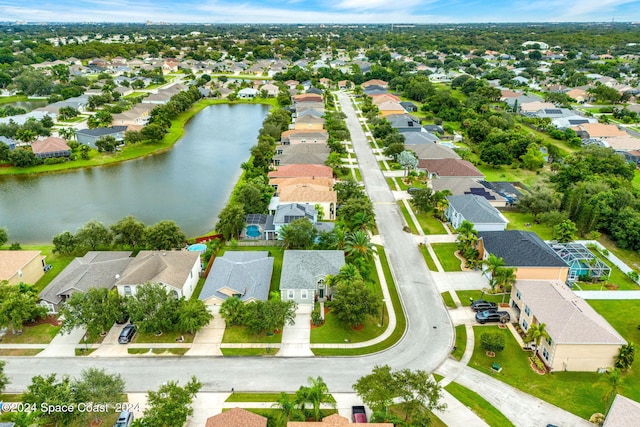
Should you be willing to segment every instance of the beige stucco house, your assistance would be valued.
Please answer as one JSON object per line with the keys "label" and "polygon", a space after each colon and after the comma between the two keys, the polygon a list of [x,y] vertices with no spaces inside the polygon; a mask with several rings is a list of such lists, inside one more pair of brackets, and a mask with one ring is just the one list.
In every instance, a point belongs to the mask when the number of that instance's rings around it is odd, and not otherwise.
{"label": "beige stucco house", "polygon": [[16,285],[21,283],[34,285],[44,274],[45,258],[40,251],[32,250],[10,250],[8,251],[0,251],[0,282],[6,281],[11,285]]}
{"label": "beige stucco house", "polygon": [[518,313],[517,320],[524,331],[528,331],[532,324],[545,324],[550,340],[542,339],[536,351],[540,358],[551,371],[596,371],[612,367],[619,348],[627,343],[623,337],[600,315],[584,300],[575,295],[569,287],[560,281],[542,281],[518,280],[512,288],[511,297],[511,306]]}

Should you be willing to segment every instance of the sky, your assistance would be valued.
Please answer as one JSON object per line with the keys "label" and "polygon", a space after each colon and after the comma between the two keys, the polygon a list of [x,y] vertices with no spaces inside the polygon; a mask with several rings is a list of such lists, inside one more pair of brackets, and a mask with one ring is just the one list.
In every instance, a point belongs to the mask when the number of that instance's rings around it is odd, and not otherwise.
{"label": "sky", "polygon": [[21,0],[0,0],[0,21],[71,22],[143,22],[148,21],[174,23],[355,23],[459,23],[485,22],[592,22],[597,21],[640,22],[640,0],[402,0],[398,1],[390,0]]}

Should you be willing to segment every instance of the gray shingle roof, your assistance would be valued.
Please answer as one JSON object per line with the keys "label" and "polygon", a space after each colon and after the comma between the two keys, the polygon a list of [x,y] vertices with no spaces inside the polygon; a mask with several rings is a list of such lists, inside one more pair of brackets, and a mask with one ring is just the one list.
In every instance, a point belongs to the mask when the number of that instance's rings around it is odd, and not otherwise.
{"label": "gray shingle roof", "polygon": [[450,190],[453,196],[468,194],[472,194],[481,196],[488,200],[505,202],[505,198],[494,191],[485,187],[480,183],[470,178],[450,178],[448,179],[440,179],[432,180],[432,187],[434,191]]}
{"label": "gray shingle roof", "polygon": [[86,129],[78,130],[75,134],[83,134],[93,136],[101,136],[110,135],[123,132],[127,130],[127,126],[114,126],[112,127],[100,127],[92,129]]}
{"label": "gray shingle roof", "polygon": [[115,284],[117,280],[117,276],[122,274],[134,258],[130,258],[131,252],[121,251],[112,251],[104,252],[90,251],[82,257],[76,258],[40,293],[40,298],[45,301],[55,304],[59,304],[62,300],[61,295],[70,293],[73,290],[85,292],[90,288],[104,288],[111,289]]}
{"label": "gray shingle roof", "polygon": [[200,257],[199,252],[189,251],[140,251],[133,261],[129,264],[116,284],[119,285],[140,285],[148,282],[153,283],[161,283],[172,286],[178,289],[182,289],[196,262]]}
{"label": "gray shingle roof", "polygon": [[202,301],[214,297],[224,300],[230,296],[220,291],[225,288],[232,290],[241,295],[240,300],[245,301],[251,299],[264,300],[268,298],[274,260],[267,251],[226,251],[223,256],[216,258],[203,287],[199,297]]}
{"label": "gray shingle roof", "polygon": [[488,202],[484,197],[464,194],[465,195],[452,196],[448,196],[449,206],[456,210],[459,213],[467,220],[475,224],[484,224],[507,223],[508,221],[501,215],[499,211]]}
{"label": "gray shingle roof", "polygon": [[437,143],[440,139],[435,135],[428,132],[400,132],[405,138],[405,145],[417,145],[422,144]]}
{"label": "gray shingle roof", "polygon": [[344,252],[339,250],[286,250],[284,253],[282,271],[280,283],[280,289],[315,289],[318,280],[328,275],[335,275],[339,273],[341,267],[345,265]]}
{"label": "gray shingle roof", "polygon": [[273,222],[276,224],[288,224],[296,219],[303,218],[307,218],[313,222],[314,217],[318,214],[314,206],[308,204],[292,203],[290,204],[285,204],[279,205],[276,209]]}
{"label": "gray shingle roof", "polygon": [[484,246],[488,252],[504,259],[506,266],[513,267],[567,267],[566,263],[543,241],[534,233],[520,230],[507,230],[505,231],[488,231],[479,233],[479,237],[482,238]]}
{"label": "gray shingle roof", "polygon": [[640,403],[618,394],[616,396],[604,422],[603,427],[636,427],[640,418]]}
{"label": "gray shingle roof", "polygon": [[[438,144],[411,144],[409,139],[406,139],[405,146],[406,149],[415,152],[419,159],[440,159],[447,158],[460,159],[459,155],[452,149],[449,147]],[[415,134],[422,135],[417,133]]]}

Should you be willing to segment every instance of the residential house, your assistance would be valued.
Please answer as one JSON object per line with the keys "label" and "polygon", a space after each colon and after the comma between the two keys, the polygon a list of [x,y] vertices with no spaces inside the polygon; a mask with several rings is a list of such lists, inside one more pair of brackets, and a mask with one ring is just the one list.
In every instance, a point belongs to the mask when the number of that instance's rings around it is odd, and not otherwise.
{"label": "residential house", "polygon": [[269,172],[268,176],[270,180],[276,178],[298,178],[302,177],[317,178],[322,178],[333,179],[333,171],[329,166],[314,164],[293,164],[280,166],[277,170]]}
{"label": "residential house", "polygon": [[336,275],[345,264],[344,252],[340,250],[285,250],[283,260],[280,284],[281,300],[286,301],[292,300],[299,304],[312,304],[317,300],[323,301],[331,295],[331,291],[325,282],[327,275]]}
{"label": "residential house", "polygon": [[619,152],[635,151],[640,150],[640,139],[628,134],[626,136],[602,138],[602,145],[606,147],[612,148],[614,151]]}
{"label": "residential house", "polygon": [[388,84],[386,81],[378,79],[371,79],[361,84],[362,88],[366,88],[370,86],[379,86],[385,89],[388,89]]}
{"label": "residential house", "polygon": [[452,196],[467,195],[476,195],[484,198],[494,207],[503,207],[507,205],[507,201],[505,197],[502,196],[493,190],[485,187],[482,183],[470,178],[451,178],[447,179],[440,179],[432,180],[431,184],[433,191],[442,191],[446,190],[450,191]]}
{"label": "residential house", "polygon": [[416,112],[418,111],[418,107],[413,102],[407,101],[403,101],[405,102],[400,102],[400,105],[408,112]]}
{"label": "residential house", "polygon": [[[322,421],[309,421],[305,422],[299,421],[291,421],[287,422],[287,427],[341,427],[351,425],[349,419],[340,415],[337,413],[323,418]],[[367,426],[372,427],[393,427],[393,423],[388,423],[368,423]]]}
{"label": "residential house", "polygon": [[316,130],[323,130],[326,122],[324,118],[315,116],[310,114],[306,114],[299,117],[295,117],[293,125],[295,130],[309,130],[307,131]]}
{"label": "residential house", "polygon": [[273,269],[274,258],[269,256],[268,251],[226,251],[222,256],[216,257],[198,299],[209,305],[218,305],[231,297],[239,297],[243,302],[264,301],[268,300],[270,283]]}
{"label": "residential house", "polygon": [[403,114],[407,112],[404,109],[398,102],[392,101],[386,101],[378,105],[378,110],[379,108],[380,114],[384,117],[394,114]]}
{"label": "residential house", "polygon": [[34,154],[37,158],[41,158],[68,157],[71,155],[71,150],[64,139],[56,137],[48,137],[44,139],[32,142],[31,147]]}
{"label": "residential house", "polygon": [[0,136],[0,143],[2,143],[8,146],[10,150],[16,149],[15,148],[18,143],[15,139],[3,136]]}
{"label": "residential house", "polygon": [[311,130],[313,131],[303,130],[294,129],[286,131],[281,134],[281,141],[283,145],[289,145],[311,143],[315,143],[326,144],[328,141],[328,132],[325,130]]}
{"label": "residential house", "polygon": [[379,105],[385,102],[394,102],[399,103],[401,102],[401,98],[395,95],[386,92],[382,94],[376,94],[370,95],[373,104],[378,105]]}
{"label": "residential house", "polygon": [[253,98],[257,97],[259,93],[257,89],[251,88],[245,88],[238,91],[238,98],[244,99]]}
{"label": "residential house", "polygon": [[485,177],[475,166],[468,161],[454,158],[443,158],[439,159],[419,159],[418,168],[427,172],[429,178],[442,178],[465,177],[481,179]]}
{"label": "residential house", "polygon": [[444,159],[448,158],[453,159],[460,159],[459,155],[451,148],[443,145],[426,143],[414,144],[410,144],[415,135],[423,135],[421,134],[409,133],[405,135],[405,148],[415,153],[418,159]]}
{"label": "residential house", "polygon": [[458,229],[464,220],[473,223],[476,231],[498,231],[505,230],[509,221],[493,206],[489,202],[485,197],[473,194],[464,194],[460,195],[447,196],[448,206],[445,215],[451,224],[452,228]]}
{"label": "residential house", "polygon": [[420,132],[423,130],[419,119],[416,117],[405,112],[404,113],[387,115],[385,118],[390,123],[392,127],[403,133],[414,132]]}
{"label": "residential house", "polygon": [[270,97],[277,97],[279,93],[279,89],[276,85],[269,83],[268,83],[261,86],[260,88],[261,92],[262,90],[266,90],[267,92],[267,96]]}
{"label": "residential house", "polygon": [[292,96],[292,101],[294,106],[299,103],[322,103],[324,102],[322,94],[312,93],[303,93]]}
{"label": "residential house", "polygon": [[314,110],[324,115],[325,109],[324,102],[306,101],[301,101],[294,103],[293,107],[297,113],[307,110]]}
{"label": "residential house", "polygon": [[575,100],[579,103],[583,103],[589,99],[590,97],[586,91],[586,90],[579,88],[573,88],[564,93],[568,96]]}
{"label": "residential house", "polygon": [[241,408],[237,408],[237,407],[223,412],[217,415],[210,417],[206,420],[205,427],[267,427],[268,418],[267,418]]}
{"label": "residential house", "polygon": [[413,146],[426,144],[435,145],[440,141],[439,137],[429,132],[424,131],[420,132],[408,131],[410,132],[400,131],[401,135],[405,138],[404,144],[405,148],[409,145]]}
{"label": "residential house", "polygon": [[70,98],[50,104],[46,106],[35,109],[38,111],[41,111],[53,117],[55,114],[56,118],[59,113],[60,108],[66,107],[70,107],[82,112],[86,111],[86,107],[90,96],[86,94],[81,96]]}
{"label": "residential house", "polygon": [[585,123],[571,128],[582,138],[587,139],[612,138],[615,137],[629,137],[628,133],[621,129],[616,125],[612,124],[592,123]]}
{"label": "residential house", "polygon": [[50,313],[57,313],[61,305],[65,301],[75,292],[86,292],[91,288],[99,288],[112,289],[120,277],[132,260],[128,251],[89,251],[82,257],[77,257],[40,292],[40,304],[47,308]]}
{"label": "residential house", "polygon": [[602,427],[635,427],[640,419],[640,403],[618,394],[617,393],[607,414],[606,418]]}
{"label": "residential house", "polygon": [[558,280],[563,282],[567,281],[569,266],[543,241],[535,233],[518,230],[507,230],[505,231],[486,231],[480,232],[477,247],[480,259],[487,259],[490,253],[504,259],[506,267],[516,268],[516,278],[520,280]]}
{"label": "residential house", "polygon": [[621,346],[627,344],[626,340],[601,316],[584,300],[578,297],[561,280],[548,281],[518,280],[512,288],[511,295],[511,305],[517,313],[517,321],[525,332],[534,324],[545,324],[549,339],[543,339],[535,350],[550,371],[588,371],[595,372],[610,368]]}
{"label": "residential house", "polygon": [[2,250],[0,253],[0,282],[6,281],[11,285],[18,285],[19,283],[34,284],[44,275],[45,257],[41,255],[41,251],[35,250]]}
{"label": "residential house", "polygon": [[76,131],[76,138],[79,144],[85,144],[95,148],[95,142],[102,137],[109,136],[113,137],[118,143],[123,143],[125,131],[127,130],[127,126],[113,126],[109,127],[100,127],[92,129],[84,129]]}
{"label": "residential house", "polygon": [[525,114],[530,114],[535,113],[541,110],[548,109],[556,109],[555,104],[548,102],[534,101],[532,102],[524,102],[519,104],[519,109],[520,113]]}
{"label": "residential house", "polygon": [[626,160],[640,166],[640,150],[630,150],[632,151],[627,151],[623,152],[623,154]]}
{"label": "residential house", "polygon": [[276,166],[295,164],[313,164],[324,165],[330,153],[330,148],[325,144],[297,144],[295,145],[280,145],[276,146],[276,154],[273,158],[274,164]]}
{"label": "residential house", "polygon": [[323,214],[322,219],[330,220],[335,219],[335,215],[337,203],[337,194],[333,189],[332,181],[327,178],[287,178],[285,179],[279,179],[277,193],[271,200],[269,207],[269,211],[275,211],[279,205],[292,203],[303,204],[308,204],[314,206],[318,205]]}
{"label": "residential house", "polygon": [[284,83],[289,89],[293,89],[295,90],[300,83],[299,81],[293,80],[289,80]]}
{"label": "residential house", "polygon": [[197,284],[202,267],[199,252],[189,251],[140,251],[123,272],[115,284],[120,294],[124,296],[136,295],[138,286],[148,283],[159,283],[163,285],[177,297],[184,297],[189,299]]}

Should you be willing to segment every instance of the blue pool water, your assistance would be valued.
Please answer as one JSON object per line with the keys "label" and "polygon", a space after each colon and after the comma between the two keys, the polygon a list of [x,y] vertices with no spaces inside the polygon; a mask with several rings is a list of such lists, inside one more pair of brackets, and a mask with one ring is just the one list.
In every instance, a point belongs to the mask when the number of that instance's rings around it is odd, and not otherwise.
{"label": "blue pool water", "polygon": [[201,243],[199,244],[195,244],[191,245],[188,247],[188,251],[197,251],[202,252],[206,251],[207,247],[206,244]]}
{"label": "blue pool water", "polygon": [[255,225],[248,225],[246,231],[246,235],[249,237],[253,238],[260,237],[262,233],[261,232],[259,226]]}

